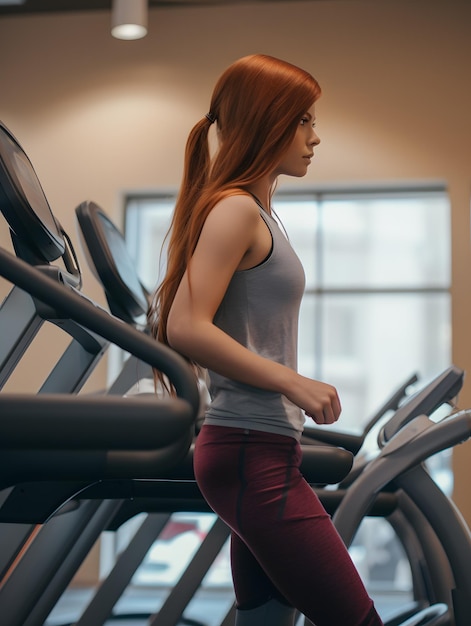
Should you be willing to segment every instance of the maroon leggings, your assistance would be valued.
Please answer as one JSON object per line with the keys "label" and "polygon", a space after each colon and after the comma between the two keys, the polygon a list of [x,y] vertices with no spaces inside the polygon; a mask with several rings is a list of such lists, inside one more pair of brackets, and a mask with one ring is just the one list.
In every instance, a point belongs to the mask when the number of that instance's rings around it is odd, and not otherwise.
{"label": "maroon leggings", "polygon": [[352,562],[345,546],[315,493],[300,473],[301,447],[294,438],[252,430],[205,425],[196,439],[194,465],[197,482],[207,502],[215,512],[231,529],[231,566],[237,606],[242,609],[254,608],[274,597],[296,608],[317,626],[381,626],[382,622],[377,613]]}

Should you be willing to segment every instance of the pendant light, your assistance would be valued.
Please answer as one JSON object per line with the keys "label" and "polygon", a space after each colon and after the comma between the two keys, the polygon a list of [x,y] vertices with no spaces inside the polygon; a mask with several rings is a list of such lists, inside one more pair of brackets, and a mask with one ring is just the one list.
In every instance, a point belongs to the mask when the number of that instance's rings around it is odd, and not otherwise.
{"label": "pendant light", "polygon": [[147,15],[148,9],[147,4],[147,0],[113,0],[111,21],[112,23],[111,32],[112,36],[119,39],[130,40],[142,38],[147,34]]}

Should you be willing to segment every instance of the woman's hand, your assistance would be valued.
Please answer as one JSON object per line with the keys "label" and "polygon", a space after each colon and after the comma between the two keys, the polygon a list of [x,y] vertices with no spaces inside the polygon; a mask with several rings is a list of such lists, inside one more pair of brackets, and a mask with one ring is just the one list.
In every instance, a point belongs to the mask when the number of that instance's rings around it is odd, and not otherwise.
{"label": "woman's hand", "polygon": [[296,374],[295,380],[290,384],[289,391],[284,393],[288,399],[305,411],[306,415],[311,418],[318,424],[334,424],[338,419],[341,412],[341,406],[337,390],[331,385]]}

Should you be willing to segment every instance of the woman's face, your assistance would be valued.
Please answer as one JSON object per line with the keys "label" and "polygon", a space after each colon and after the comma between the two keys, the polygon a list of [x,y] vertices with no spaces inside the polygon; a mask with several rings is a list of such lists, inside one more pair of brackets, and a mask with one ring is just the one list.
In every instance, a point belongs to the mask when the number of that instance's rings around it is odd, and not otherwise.
{"label": "woman's face", "polygon": [[282,174],[290,176],[301,177],[305,175],[314,155],[314,148],[321,142],[314,129],[315,125],[315,106],[313,105],[301,118],[293,140],[291,144],[277,165],[274,172],[276,176]]}

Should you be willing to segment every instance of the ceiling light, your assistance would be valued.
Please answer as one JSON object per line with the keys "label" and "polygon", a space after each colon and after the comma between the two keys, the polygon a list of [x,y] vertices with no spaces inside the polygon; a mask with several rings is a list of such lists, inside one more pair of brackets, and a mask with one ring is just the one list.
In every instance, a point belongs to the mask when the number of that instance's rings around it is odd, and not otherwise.
{"label": "ceiling light", "polygon": [[144,37],[147,33],[147,0],[113,0],[111,21],[112,23],[111,33],[115,38],[127,40],[138,39]]}

